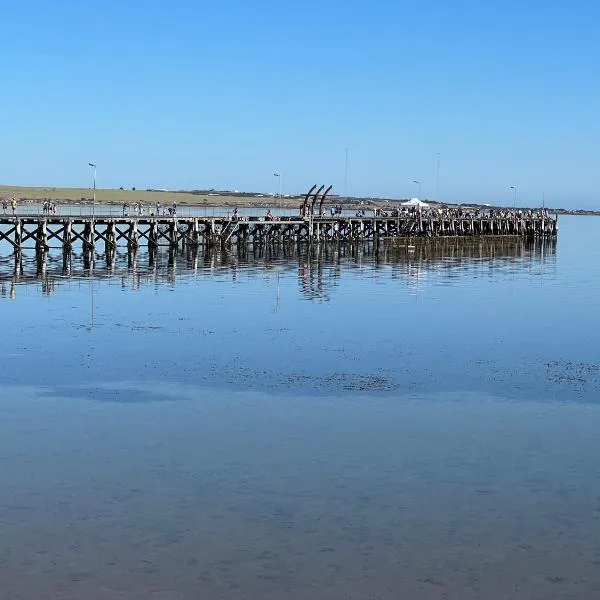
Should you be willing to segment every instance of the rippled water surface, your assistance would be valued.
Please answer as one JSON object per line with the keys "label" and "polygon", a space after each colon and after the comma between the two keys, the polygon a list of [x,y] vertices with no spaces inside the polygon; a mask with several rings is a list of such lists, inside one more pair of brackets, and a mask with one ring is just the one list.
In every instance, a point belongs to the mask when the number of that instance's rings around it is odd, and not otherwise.
{"label": "rippled water surface", "polygon": [[557,244],[508,240],[440,243],[375,253],[371,247],[269,250],[128,257],[121,253],[114,264],[98,254],[92,273],[78,255],[65,265],[60,251],[52,251],[43,264],[27,252],[20,263],[7,253],[0,257],[0,545],[0,597],[15,600],[52,599],[341,598],[600,598],[600,461],[597,444],[600,421],[600,347],[597,320],[600,286],[600,219],[564,217]]}

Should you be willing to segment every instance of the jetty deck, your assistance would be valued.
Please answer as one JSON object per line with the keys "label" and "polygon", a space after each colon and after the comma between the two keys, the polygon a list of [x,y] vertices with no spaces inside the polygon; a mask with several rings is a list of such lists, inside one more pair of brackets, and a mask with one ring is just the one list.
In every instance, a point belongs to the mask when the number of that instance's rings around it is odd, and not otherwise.
{"label": "jetty deck", "polygon": [[143,245],[153,250],[159,246],[181,247],[192,246],[223,247],[245,244],[316,243],[354,241],[378,241],[388,239],[490,236],[496,237],[515,236],[526,238],[548,238],[557,236],[557,219],[536,217],[522,218],[516,216],[502,217],[467,217],[439,218],[418,216],[308,217],[284,216],[269,220],[264,217],[241,217],[113,216],[0,216],[0,241],[10,244],[15,251],[34,246],[38,252],[58,246],[69,252],[76,245],[91,251],[102,243],[107,251],[125,245],[132,251]]}

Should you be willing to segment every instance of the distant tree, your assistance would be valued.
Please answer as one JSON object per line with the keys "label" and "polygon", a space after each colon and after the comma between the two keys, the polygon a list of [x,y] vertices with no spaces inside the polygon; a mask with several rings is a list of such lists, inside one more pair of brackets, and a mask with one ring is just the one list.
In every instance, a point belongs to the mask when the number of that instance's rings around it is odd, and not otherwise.
{"label": "distant tree", "polygon": [[118,189],[123,190],[124,190],[123,186],[122,186]]}
{"label": "distant tree", "polygon": [[137,189],[134,187],[132,187],[132,191],[135,191]]}

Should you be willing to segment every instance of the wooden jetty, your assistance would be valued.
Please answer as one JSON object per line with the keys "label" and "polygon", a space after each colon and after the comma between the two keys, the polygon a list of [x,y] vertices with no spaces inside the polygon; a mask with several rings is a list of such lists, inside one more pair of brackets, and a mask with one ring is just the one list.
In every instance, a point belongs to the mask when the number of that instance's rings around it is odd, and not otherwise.
{"label": "wooden jetty", "polygon": [[397,216],[347,217],[343,216],[321,217],[278,217],[275,221],[261,217],[214,217],[138,216],[111,217],[87,216],[0,216],[0,241],[10,244],[16,253],[30,246],[41,252],[57,246],[69,253],[78,244],[86,251],[92,251],[102,244],[107,252],[123,246],[134,252],[140,245],[152,250],[162,246],[185,248],[190,246],[227,247],[235,245],[372,241],[377,242],[388,239],[491,236],[495,237],[514,236],[525,238],[551,238],[557,236],[557,219],[536,217],[446,217]]}

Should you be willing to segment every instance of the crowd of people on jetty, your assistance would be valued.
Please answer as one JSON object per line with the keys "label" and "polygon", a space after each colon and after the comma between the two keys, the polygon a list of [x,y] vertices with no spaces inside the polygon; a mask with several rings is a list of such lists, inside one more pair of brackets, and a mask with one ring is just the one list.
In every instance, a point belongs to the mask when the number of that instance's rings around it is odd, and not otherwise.
{"label": "crowd of people on jetty", "polygon": [[[146,207],[145,203],[140,201],[132,204],[132,214],[136,216],[143,216],[146,214],[150,216],[177,216],[177,205],[175,201],[171,206],[163,207],[159,201],[156,202],[154,213],[149,206]],[[124,202],[122,206],[122,216],[129,216],[129,203]]]}
{"label": "crowd of people on jetty", "polygon": [[53,214],[53,215],[57,214],[57,204],[48,200],[47,200],[43,202],[42,209],[43,214],[48,214],[46,215]]}
{"label": "crowd of people on jetty", "polygon": [[[374,209],[374,216],[388,217],[413,218],[454,219],[462,219],[497,218],[508,219],[539,218],[548,218],[548,211],[546,208],[534,209],[521,209],[493,208],[489,207],[484,209],[476,207],[433,207],[411,206],[409,207],[403,207],[386,210],[378,208]],[[356,213],[356,217],[365,216],[365,210],[360,210]]]}
{"label": "crowd of people on jetty", "polygon": [[[16,215],[17,210],[18,206],[18,202],[16,198],[12,197],[10,200],[10,208],[9,205],[9,200],[5,198],[2,201],[2,209],[4,216],[11,211],[12,215]],[[58,209],[57,204],[49,200],[44,200],[42,204],[42,213],[45,215],[53,215],[57,214]]]}
{"label": "crowd of people on jetty", "polygon": [[[13,215],[17,214],[16,213],[17,208],[18,204],[17,205],[17,200],[13,197],[10,201],[10,205],[12,212]],[[9,203],[7,199],[3,199],[2,204],[3,214],[6,215],[8,210],[9,210]]]}
{"label": "crowd of people on jetty", "polygon": [[[415,218],[454,219],[469,218],[548,218],[548,212],[546,208],[533,209],[464,207],[460,206],[456,207],[438,206],[433,207],[416,205],[414,206],[403,206],[392,208],[373,207],[369,208],[359,208],[353,215],[358,218],[370,217]],[[321,208],[319,213],[312,212],[313,216],[324,217],[329,216],[334,217],[342,215],[342,205],[336,205],[327,209]],[[309,218],[312,208],[303,204],[300,207],[300,217]],[[266,220],[275,220],[269,209],[266,215]]]}
{"label": "crowd of people on jetty", "polygon": [[[548,218],[549,213],[547,208],[527,209],[482,207],[442,206],[432,206],[424,205],[400,206],[392,208],[370,207],[362,207],[353,213],[356,218],[380,217],[402,218],[465,219],[494,218],[511,219]],[[177,216],[177,205],[174,201],[171,206],[162,206],[159,200],[155,203],[155,210],[141,201],[131,204],[131,216]],[[309,219],[312,211],[312,217],[341,217],[344,212],[342,205],[338,204],[327,208],[321,207],[317,210],[307,204],[302,203],[299,208],[300,218]],[[18,203],[14,197],[10,199],[4,198],[1,203],[4,216],[11,213],[16,216]],[[49,200],[44,200],[41,208],[44,215],[57,215],[57,204]],[[280,216],[273,214],[269,208],[263,218],[267,221],[280,221]],[[122,216],[130,216],[130,205],[126,201],[122,205]],[[236,206],[232,215],[234,220],[240,219],[238,209]],[[350,211],[346,209],[346,217]]]}
{"label": "crowd of people on jetty", "polygon": [[[333,217],[342,215],[343,209],[341,205],[335,205],[326,210],[326,209],[321,207],[320,212],[320,216],[322,217],[326,216],[327,212],[329,213],[329,216]],[[311,211],[311,207],[302,203],[299,208],[300,216],[303,218],[309,218]]]}

